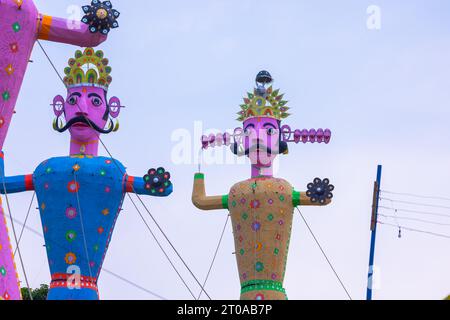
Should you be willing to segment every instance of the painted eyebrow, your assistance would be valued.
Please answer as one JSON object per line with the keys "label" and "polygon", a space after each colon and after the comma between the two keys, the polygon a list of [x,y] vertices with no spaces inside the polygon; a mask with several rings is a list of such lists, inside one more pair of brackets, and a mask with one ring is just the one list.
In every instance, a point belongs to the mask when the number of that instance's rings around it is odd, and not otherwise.
{"label": "painted eyebrow", "polygon": [[276,126],[271,123],[265,123],[264,126],[265,127],[269,126],[275,129],[277,129]]}
{"label": "painted eyebrow", "polygon": [[250,124],[246,126],[245,129],[251,128],[249,127],[255,128],[254,124]]}
{"label": "painted eyebrow", "polygon": [[103,102],[102,98],[97,94],[95,93],[90,93],[88,96],[88,98],[94,97],[93,96],[98,98]]}
{"label": "painted eyebrow", "polygon": [[77,92],[72,93],[69,97],[69,98],[73,96],[76,96],[81,97],[81,93]]}

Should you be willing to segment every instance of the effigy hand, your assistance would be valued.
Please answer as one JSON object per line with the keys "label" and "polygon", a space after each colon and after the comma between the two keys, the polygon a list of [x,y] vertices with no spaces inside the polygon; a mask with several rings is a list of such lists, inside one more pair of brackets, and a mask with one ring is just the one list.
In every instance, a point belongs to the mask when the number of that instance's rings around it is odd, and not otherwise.
{"label": "effigy hand", "polygon": [[89,26],[90,33],[94,33],[98,32],[106,36],[112,28],[117,28],[120,26],[116,20],[120,14],[117,10],[113,9],[113,7],[110,1],[93,0],[90,5],[86,5],[82,7],[85,14],[81,21]]}
{"label": "effigy hand", "polygon": [[170,180],[171,175],[163,167],[156,169],[150,169],[147,174],[143,177],[145,183],[144,188],[149,191],[151,195],[161,195],[165,194],[168,189],[172,187],[172,183]]}
{"label": "effigy hand", "polygon": [[330,179],[325,179],[315,178],[313,182],[307,185],[307,190],[306,194],[310,199],[311,203],[317,203],[321,205],[324,205],[329,203],[333,197],[334,185],[330,184]]}

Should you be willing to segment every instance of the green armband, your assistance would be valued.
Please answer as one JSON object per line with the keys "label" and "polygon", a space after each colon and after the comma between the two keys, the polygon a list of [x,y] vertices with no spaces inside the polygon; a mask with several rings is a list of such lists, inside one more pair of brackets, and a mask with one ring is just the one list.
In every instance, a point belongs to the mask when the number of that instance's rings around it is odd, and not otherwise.
{"label": "green armband", "polygon": [[222,205],[224,209],[228,209],[229,208],[228,203],[228,199],[229,199],[228,195],[224,195],[223,197],[222,195]]}
{"label": "green armband", "polygon": [[194,180],[204,180],[205,175],[202,173],[197,173],[196,175],[195,173]]}
{"label": "green armband", "polygon": [[300,206],[300,199],[301,193],[294,190],[292,196],[292,200],[294,208],[295,207]]}

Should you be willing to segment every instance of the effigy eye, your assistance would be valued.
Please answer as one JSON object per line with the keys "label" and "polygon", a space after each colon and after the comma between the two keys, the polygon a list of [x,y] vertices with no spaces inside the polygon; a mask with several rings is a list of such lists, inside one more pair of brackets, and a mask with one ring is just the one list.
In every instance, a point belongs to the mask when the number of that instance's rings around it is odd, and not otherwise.
{"label": "effigy eye", "polygon": [[95,106],[99,106],[103,103],[102,102],[99,98],[93,98],[92,100],[92,104]]}
{"label": "effigy eye", "polygon": [[73,96],[69,98],[68,103],[71,105],[75,105],[77,102],[77,98],[74,96]]}
{"label": "effigy eye", "polygon": [[267,130],[267,134],[270,136],[272,136],[276,134],[277,133],[275,129],[273,128],[268,128]]}

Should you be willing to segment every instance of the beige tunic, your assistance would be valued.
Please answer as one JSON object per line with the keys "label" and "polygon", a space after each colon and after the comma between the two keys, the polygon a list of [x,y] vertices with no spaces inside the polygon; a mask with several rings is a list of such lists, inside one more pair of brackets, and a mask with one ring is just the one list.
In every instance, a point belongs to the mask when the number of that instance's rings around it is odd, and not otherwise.
{"label": "beige tunic", "polygon": [[228,198],[228,206],[231,214],[238,267],[242,287],[241,299],[258,300],[262,299],[269,300],[287,299],[283,286],[290,239],[291,233],[294,207],[293,202],[293,187],[286,181],[282,179],[261,177],[262,178],[254,178],[238,183],[231,188]]}

